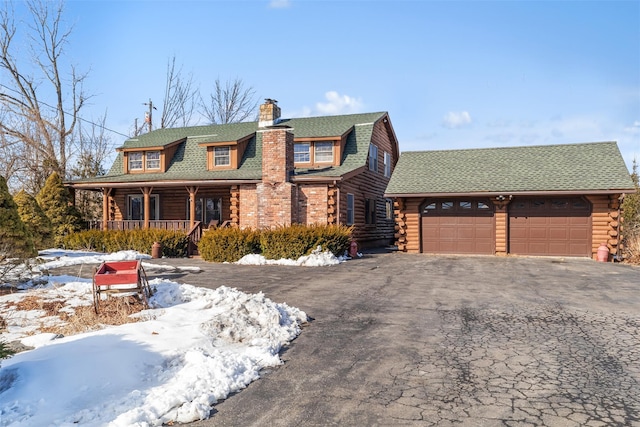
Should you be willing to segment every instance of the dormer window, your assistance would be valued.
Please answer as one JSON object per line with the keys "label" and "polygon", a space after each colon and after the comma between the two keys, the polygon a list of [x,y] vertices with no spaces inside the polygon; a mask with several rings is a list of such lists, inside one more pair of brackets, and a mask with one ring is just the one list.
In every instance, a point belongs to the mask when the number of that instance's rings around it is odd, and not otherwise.
{"label": "dormer window", "polygon": [[229,146],[223,146],[221,147],[214,147],[214,163],[215,167],[227,167],[231,165],[231,161],[230,148]]}
{"label": "dormer window", "polygon": [[146,161],[146,169],[154,170],[155,169],[160,169],[160,151],[151,151],[145,153]]}
{"label": "dormer window", "polygon": [[143,152],[131,152],[133,153],[128,153],[128,158],[129,170],[132,171],[142,171],[143,169]]}
{"label": "dormer window", "polygon": [[155,150],[151,151],[131,151],[126,153],[125,158],[127,167],[126,168],[127,171],[133,173],[156,172],[163,171],[163,153],[159,150]]}
{"label": "dormer window", "polygon": [[334,145],[333,142],[316,142],[314,145],[314,155],[316,163],[333,163],[333,149]]}
{"label": "dormer window", "polygon": [[295,143],[294,146],[294,163],[310,163],[311,159],[310,158],[310,143]]}
{"label": "dormer window", "polygon": [[312,167],[317,166],[326,167],[328,164],[338,166],[335,160],[338,156],[335,151],[340,149],[336,147],[336,142],[332,140],[328,141],[308,141],[304,140],[294,143],[294,163],[299,167]]}
{"label": "dormer window", "polygon": [[206,139],[215,139],[216,135],[211,135],[206,137],[198,137],[204,139],[203,141],[197,144],[207,149],[207,170],[213,171],[218,170],[238,169],[242,163],[243,157],[246,149],[252,138],[255,138],[255,132],[236,140],[226,141],[206,141]]}

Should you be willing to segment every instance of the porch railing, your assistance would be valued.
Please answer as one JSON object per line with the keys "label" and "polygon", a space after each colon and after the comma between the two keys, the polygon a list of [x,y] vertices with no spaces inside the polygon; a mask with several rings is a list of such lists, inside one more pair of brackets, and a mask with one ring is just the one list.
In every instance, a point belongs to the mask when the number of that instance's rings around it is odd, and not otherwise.
{"label": "porch railing", "polygon": [[[189,220],[151,220],[149,223],[149,228],[154,229],[158,229],[182,231],[188,235],[189,239],[189,256],[197,252],[197,246],[202,236],[202,222],[197,220],[191,228]],[[123,220],[121,221],[107,221],[106,225],[108,230],[131,230],[144,228],[144,220]],[[103,221],[98,220],[88,222],[89,229],[102,229],[102,225]]]}

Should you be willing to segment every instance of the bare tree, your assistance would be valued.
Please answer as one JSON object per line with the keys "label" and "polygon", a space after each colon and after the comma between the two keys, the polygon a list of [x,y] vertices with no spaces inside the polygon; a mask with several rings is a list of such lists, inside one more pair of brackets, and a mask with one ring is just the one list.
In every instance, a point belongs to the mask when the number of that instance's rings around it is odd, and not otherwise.
{"label": "bare tree", "polygon": [[[68,42],[72,30],[63,28],[63,2],[54,3],[43,0],[30,0],[25,3],[32,19],[31,25],[17,27],[14,20],[13,4],[8,1],[0,12],[0,75],[6,83],[0,87],[0,104],[4,114],[0,126],[0,150],[29,153],[26,157],[11,159],[13,169],[26,173],[23,184],[29,192],[36,193],[44,184],[44,180],[53,172],[66,176],[75,127],[79,119],[79,114],[87,99],[82,86],[87,74],[78,72],[72,64],[65,67],[63,57],[64,47]],[[30,61],[19,61],[25,56],[18,41],[22,35],[30,41],[31,53]],[[11,174],[9,179],[14,179],[17,174]],[[18,28],[26,33],[19,33]]]}
{"label": "bare tree", "polygon": [[[106,174],[104,164],[113,151],[113,145],[110,138],[106,133],[105,128],[106,118],[106,114],[96,122],[92,122],[90,127],[86,128],[80,123],[77,130],[79,142],[77,146],[78,151],[74,155],[75,162],[74,166],[70,168],[69,173],[70,178],[74,179],[89,178]],[[75,195],[75,204],[82,216],[83,220],[92,220],[101,218],[102,212],[102,195],[96,192],[87,190],[76,190]]]}
{"label": "bare tree", "polygon": [[214,93],[210,94],[208,102],[202,101],[201,106],[203,110],[203,114],[210,124],[221,124],[242,122],[255,117],[258,103],[255,91],[252,87],[245,87],[243,81],[238,78],[232,81],[228,81],[223,84],[218,77],[215,82],[215,89]]}
{"label": "bare tree", "polygon": [[176,59],[175,55],[167,62],[167,71],[165,92],[162,111],[160,128],[168,128],[178,126],[184,127],[190,125],[196,108],[198,92],[194,87],[192,74],[184,75],[182,67],[176,68]]}

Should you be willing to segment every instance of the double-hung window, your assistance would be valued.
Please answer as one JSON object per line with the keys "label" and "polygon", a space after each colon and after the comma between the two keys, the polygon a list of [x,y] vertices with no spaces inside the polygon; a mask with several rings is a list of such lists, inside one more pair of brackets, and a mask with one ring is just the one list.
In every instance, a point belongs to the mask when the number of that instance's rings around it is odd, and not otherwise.
{"label": "double-hung window", "polygon": [[370,144],[369,151],[369,170],[375,172],[379,171],[378,170],[378,148],[375,144]]}
{"label": "double-hung window", "polygon": [[129,170],[143,170],[143,152],[130,152],[132,153],[128,153],[128,162]]}
{"label": "double-hung window", "polygon": [[314,142],[314,159],[316,163],[320,163],[333,162],[333,149],[334,145],[333,142]]}
{"label": "double-hung window", "polygon": [[354,195],[348,192],[347,197],[347,208],[346,212],[347,216],[347,225],[353,225],[354,223]]}
{"label": "double-hung window", "polygon": [[214,147],[214,166],[218,167],[225,166],[230,166],[231,162],[230,155],[230,146],[223,146],[221,147]]}
{"label": "double-hung window", "polygon": [[384,176],[386,177],[390,177],[391,175],[391,157],[390,153],[384,152]]}
{"label": "double-hung window", "polygon": [[160,151],[150,151],[145,153],[146,161],[146,169],[160,169]]}
{"label": "double-hung window", "polygon": [[294,143],[294,163],[308,163],[311,161],[310,156],[310,143]]}

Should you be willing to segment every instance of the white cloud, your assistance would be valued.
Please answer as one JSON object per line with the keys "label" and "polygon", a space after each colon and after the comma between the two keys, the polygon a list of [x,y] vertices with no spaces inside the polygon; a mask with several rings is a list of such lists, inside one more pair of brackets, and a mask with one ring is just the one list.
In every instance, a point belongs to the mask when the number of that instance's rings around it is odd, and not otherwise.
{"label": "white cloud", "polygon": [[271,0],[269,3],[269,7],[272,8],[279,9],[288,8],[292,5],[290,0]]}
{"label": "white cloud", "polygon": [[640,132],[640,120],[636,120],[631,126],[628,126],[624,128],[624,132],[634,134],[639,134]]}
{"label": "white cloud", "polygon": [[445,115],[442,122],[443,126],[450,129],[456,129],[464,127],[470,124],[472,121],[470,114],[466,111],[459,112],[450,112]]}
{"label": "white cloud", "polygon": [[319,115],[330,115],[349,114],[361,112],[363,104],[360,98],[356,98],[345,95],[341,95],[335,91],[329,91],[325,93],[326,102],[316,102],[315,109]]}

